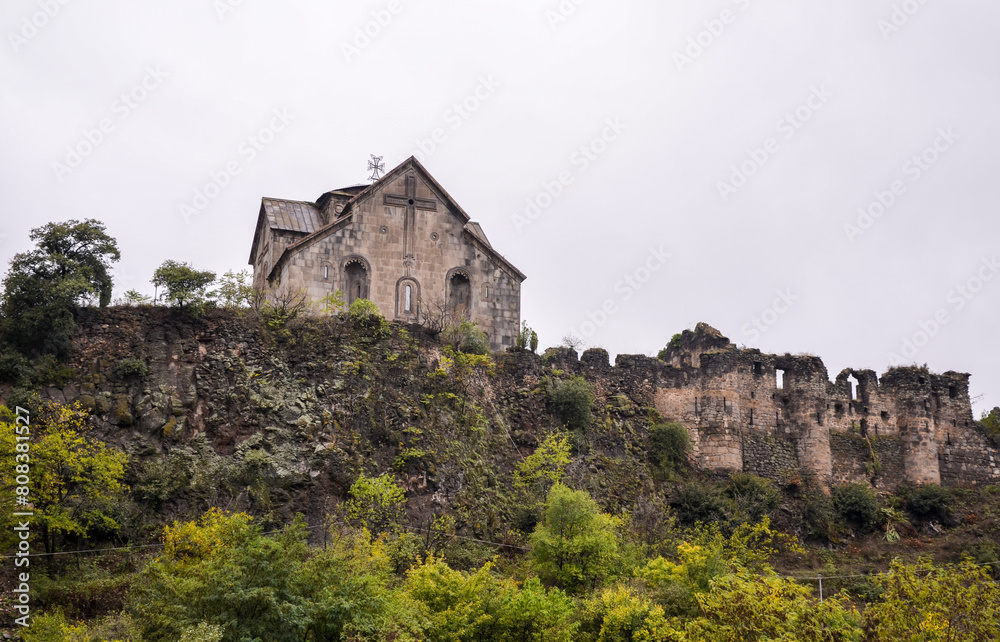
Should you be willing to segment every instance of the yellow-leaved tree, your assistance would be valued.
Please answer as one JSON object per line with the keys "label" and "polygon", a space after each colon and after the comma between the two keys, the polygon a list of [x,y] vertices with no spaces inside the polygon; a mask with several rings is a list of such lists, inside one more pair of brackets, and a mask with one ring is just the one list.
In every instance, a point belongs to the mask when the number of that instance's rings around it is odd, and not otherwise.
{"label": "yellow-leaved tree", "polygon": [[3,497],[14,497],[19,474],[28,478],[27,505],[16,506],[11,502],[4,502],[0,511],[0,530],[4,535],[4,548],[10,545],[14,522],[26,518],[14,516],[13,512],[32,512],[30,520],[33,537],[40,538],[46,553],[53,553],[65,535],[89,536],[94,531],[115,532],[120,526],[112,516],[115,503],[124,487],[122,481],[128,456],[88,436],[87,413],[79,404],[65,405],[49,402],[44,404],[28,420],[30,440],[17,440],[15,415],[7,408],[0,406],[0,491]]}

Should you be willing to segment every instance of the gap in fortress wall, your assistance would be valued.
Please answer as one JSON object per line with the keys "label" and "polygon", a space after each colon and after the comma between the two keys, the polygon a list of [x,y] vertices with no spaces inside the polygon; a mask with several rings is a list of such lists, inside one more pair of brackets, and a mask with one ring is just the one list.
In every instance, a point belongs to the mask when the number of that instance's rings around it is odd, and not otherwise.
{"label": "gap in fortress wall", "polygon": [[[750,472],[785,484],[810,479],[825,487],[857,481],[889,489],[901,484],[975,485],[1000,481],[1000,454],[974,421],[968,389],[969,374],[949,371],[939,375],[917,367],[892,368],[880,377],[870,370],[844,370],[832,382],[821,359],[815,356],[769,355],[755,349],[740,349],[712,327],[699,323],[694,331],[687,330],[669,344],[663,360],[619,354],[616,367],[649,368],[646,378],[654,387],[654,406],[664,420],[683,423],[691,439],[693,464],[713,473]],[[594,361],[589,350],[580,362]]]}

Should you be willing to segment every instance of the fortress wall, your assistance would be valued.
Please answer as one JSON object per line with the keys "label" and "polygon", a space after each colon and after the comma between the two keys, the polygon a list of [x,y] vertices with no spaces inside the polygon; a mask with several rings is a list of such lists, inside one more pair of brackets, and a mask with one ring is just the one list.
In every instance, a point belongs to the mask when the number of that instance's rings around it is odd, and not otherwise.
{"label": "fortress wall", "polygon": [[[1000,481],[1000,453],[977,429],[973,420],[966,373],[933,374],[922,368],[894,368],[880,378],[871,370],[844,370],[831,382],[819,357],[766,355],[757,350],[739,350],[713,329],[700,325],[694,332],[686,331],[671,343],[659,373],[654,405],[666,421],[679,421],[687,427],[695,446],[693,456],[701,467],[716,472],[743,470],[778,480],[790,479],[789,467],[797,468],[797,474],[815,479],[823,485],[862,482],[881,487],[893,487],[903,483],[983,483]],[[777,370],[783,371],[783,386],[777,387]],[[630,358],[618,360],[627,367]]]}

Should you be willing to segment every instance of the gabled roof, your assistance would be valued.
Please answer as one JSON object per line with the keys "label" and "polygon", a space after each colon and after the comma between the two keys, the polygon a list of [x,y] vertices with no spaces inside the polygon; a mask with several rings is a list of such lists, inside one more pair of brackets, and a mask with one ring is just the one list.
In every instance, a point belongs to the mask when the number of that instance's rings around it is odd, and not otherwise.
{"label": "gabled roof", "polygon": [[477,238],[488,247],[492,248],[482,228],[478,222],[471,221],[464,226],[466,230]]}
{"label": "gabled roof", "polygon": [[324,225],[319,210],[315,204],[307,202],[268,198],[262,198],[262,207],[272,229],[277,229],[311,234]]}
{"label": "gabled roof", "polygon": [[[527,277],[504,257],[493,249],[480,225],[471,221],[469,216],[413,155],[369,186],[359,185],[328,192],[320,197],[320,203],[330,199],[332,194],[349,194],[360,188],[345,205],[337,218],[323,226],[319,208],[316,204],[298,201],[285,201],[277,199],[263,199],[260,222],[266,217],[269,225],[273,228],[305,232],[311,221],[312,229],[308,231],[306,236],[287,246],[272,268],[268,278],[279,269],[286,259],[299,250],[324,237],[327,233],[342,227],[352,219],[354,205],[366,199],[385,182],[393,180],[411,168],[416,169],[452,212],[464,225],[464,229],[479,248],[511,271],[514,276],[522,281]],[[251,258],[252,265],[261,226],[259,221]],[[279,220],[288,225],[300,225],[301,229],[294,229],[290,227],[278,227]]]}
{"label": "gabled roof", "polygon": [[258,245],[265,223],[272,229],[294,232],[306,235],[313,233],[322,226],[322,219],[319,210],[315,204],[309,202],[270,198],[264,197],[262,201],[248,264],[254,264]]}

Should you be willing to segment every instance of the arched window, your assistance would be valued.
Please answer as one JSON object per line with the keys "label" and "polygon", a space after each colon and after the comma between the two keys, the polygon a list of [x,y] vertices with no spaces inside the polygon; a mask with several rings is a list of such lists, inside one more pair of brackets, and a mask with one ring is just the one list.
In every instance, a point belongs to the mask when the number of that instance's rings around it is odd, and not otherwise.
{"label": "arched window", "polygon": [[420,294],[420,287],[418,282],[411,277],[402,277],[397,281],[396,288],[396,319],[402,321],[413,323],[417,323],[419,318]]}
{"label": "arched window", "polygon": [[351,258],[345,264],[344,269],[346,285],[347,303],[349,304],[360,298],[369,298],[369,271],[365,261],[359,258]]}
{"label": "arched window", "polygon": [[459,318],[469,319],[471,315],[471,283],[468,275],[459,271],[455,271],[450,277],[448,283],[448,310],[454,317]]}

